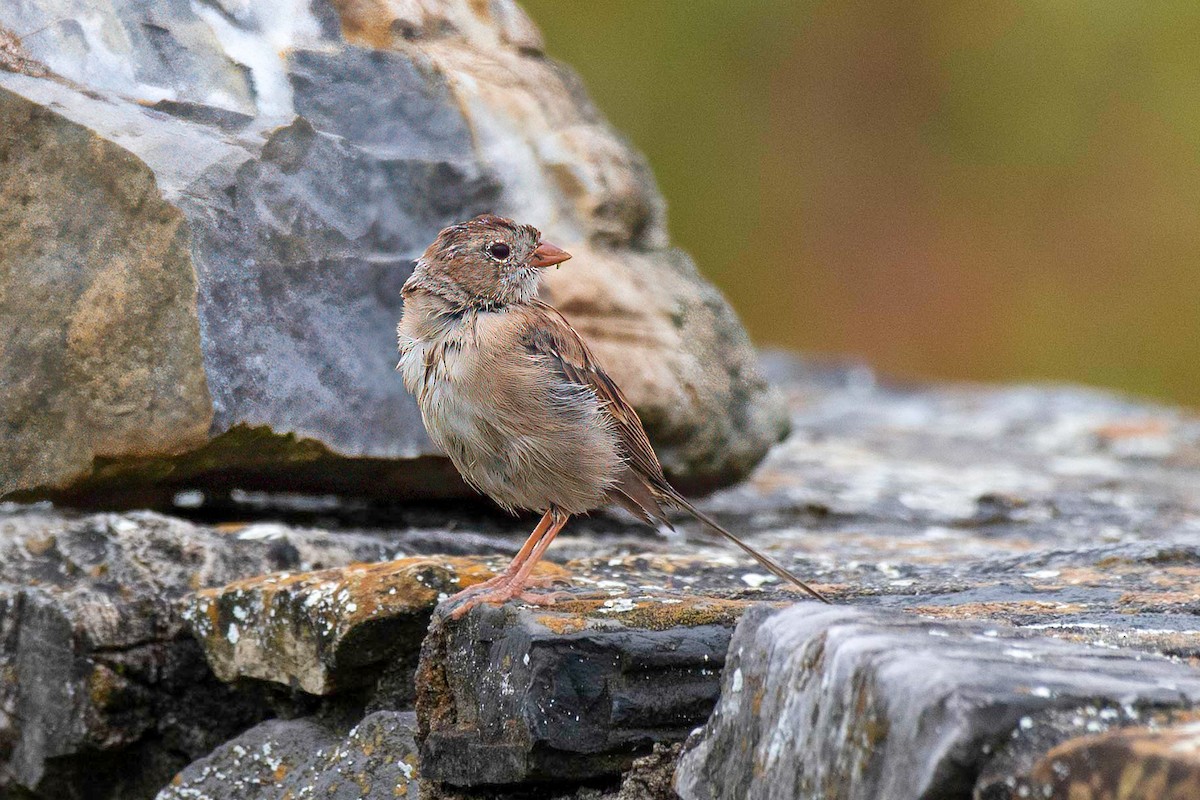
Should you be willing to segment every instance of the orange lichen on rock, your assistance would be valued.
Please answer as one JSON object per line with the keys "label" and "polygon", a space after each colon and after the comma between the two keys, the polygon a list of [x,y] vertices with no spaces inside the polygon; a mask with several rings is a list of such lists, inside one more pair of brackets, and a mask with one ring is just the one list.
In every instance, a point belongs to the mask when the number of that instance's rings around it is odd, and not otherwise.
{"label": "orange lichen on rock", "polygon": [[[362,682],[392,655],[406,648],[414,652],[436,603],[458,591],[494,576],[497,568],[479,559],[448,557],[414,557],[376,564],[352,564],[345,567],[302,573],[276,573],[246,579],[195,594],[185,613],[215,672],[224,680],[249,677],[293,685],[313,694],[326,694],[344,685]],[[546,578],[566,578],[567,572],[558,565],[542,563],[534,574]]]}
{"label": "orange lichen on rock", "polygon": [[915,606],[908,610],[913,613],[938,619],[955,620],[1010,620],[1015,617],[1052,614],[1058,615],[1076,613],[1086,610],[1082,605],[1050,601],[1022,600],[1009,602],[979,602],[940,606],[929,605]]}

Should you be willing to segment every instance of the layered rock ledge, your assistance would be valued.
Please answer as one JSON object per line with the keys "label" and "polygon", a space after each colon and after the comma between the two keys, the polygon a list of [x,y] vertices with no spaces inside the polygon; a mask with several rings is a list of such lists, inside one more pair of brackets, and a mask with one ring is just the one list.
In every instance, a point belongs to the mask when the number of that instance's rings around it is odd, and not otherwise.
{"label": "layered rock ledge", "polygon": [[[8,507],[0,521],[0,762],[0,796],[71,797],[276,797],[296,779],[264,777],[280,755],[305,785],[333,786],[339,764],[428,797],[755,797],[1102,798],[1121,786],[1141,787],[1131,797],[1169,797],[1164,787],[1193,785],[1200,648],[1200,421],[1189,412],[1075,387],[888,386],[864,370],[775,358],[768,368],[791,401],[793,431],[745,484],[706,498],[704,507],[833,596],[834,608],[806,602],[714,542],[669,540],[613,515],[579,520],[555,543],[545,575],[570,577],[576,598],[553,607],[484,608],[425,633],[438,597],[491,573],[517,547],[529,524],[468,513],[257,497],[241,511],[257,520],[211,525],[152,514],[74,516],[48,508]],[[392,760],[371,760],[378,740]]]}

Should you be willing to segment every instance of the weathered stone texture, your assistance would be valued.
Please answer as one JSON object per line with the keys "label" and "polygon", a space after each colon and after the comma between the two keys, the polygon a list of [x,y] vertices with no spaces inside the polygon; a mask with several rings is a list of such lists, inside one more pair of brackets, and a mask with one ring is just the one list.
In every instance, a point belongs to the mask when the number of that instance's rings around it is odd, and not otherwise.
{"label": "weathered stone texture", "polygon": [[[1045,782],[1048,753],[1086,751],[1085,738],[1124,727],[1176,730],[1194,720],[1200,565],[1200,425],[1191,413],[1087,390],[1049,387],[888,386],[863,371],[774,358],[770,368],[790,396],[796,433],[773,451],[748,484],[711,496],[702,506],[838,600],[838,607],[796,606],[787,646],[724,650],[724,640],[742,617],[747,637],[765,625],[752,603],[794,603],[799,597],[721,544],[664,538],[610,515],[575,520],[550,551],[545,575],[568,574],[579,597],[550,610],[510,604],[478,611],[427,638],[419,686],[413,685],[421,623],[441,594],[490,573],[516,548],[533,521],[506,521],[469,510],[241,493],[227,514],[291,520],[197,525],[148,514],[72,518],[54,510],[7,509],[0,520],[0,675],[69,674],[78,710],[24,677],[0,685],[0,775],[12,785],[14,745],[43,754],[39,797],[73,796],[57,789],[116,774],[143,781],[103,797],[150,798],[173,771],[259,719],[287,693],[284,710],[327,730],[330,712],[340,716],[335,739],[365,714],[409,708],[420,693],[427,796],[612,798],[638,774],[633,760],[701,725],[713,704],[730,702],[749,727],[732,727],[804,766],[759,776],[788,797],[798,774],[829,787],[837,774],[852,776],[842,797],[866,796],[885,779],[929,797],[1012,800],[1032,790],[1112,792],[1116,781],[1163,775],[1161,753],[1122,744],[1125,763],[1072,760],[1076,784]],[[205,653],[236,688],[221,688],[181,637],[182,605],[210,610],[193,618]],[[768,726],[770,696],[817,709],[799,729]],[[723,775],[747,762],[731,756],[698,773],[714,792],[727,790]],[[715,718],[688,757],[736,740]],[[228,727],[205,731],[194,720],[219,705]],[[799,689],[753,700],[752,682]],[[727,656],[741,669],[742,690],[733,692],[736,673],[716,667]],[[665,755],[644,776],[661,789]],[[203,791],[229,791],[210,770]],[[786,653],[821,653],[797,665]],[[186,743],[159,746],[158,735]],[[293,686],[327,693],[315,699]]]}
{"label": "weathered stone texture", "polygon": [[0,89],[0,330],[0,382],[4,398],[0,412],[0,496],[19,488],[54,484],[64,475],[90,472],[94,459],[176,453],[204,444],[213,414],[206,387],[196,306],[196,287],[184,214],[161,198],[153,172],[129,151],[35,103]]}
{"label": "weathered stone texture", "polygon": [[66,518],[55,512],[28,511],[0,517],[0,738],[0,796],[21,786],[50,798],[148,797],[180,767],[273,711],[261,691],[239,692],[217,681],[206,665],[203,653],[184,628],[183,597],[195,589],[266,571],[323,566],[390,557],[397,549],[383,537],[290,530],[260,537],[253,526],[226,533],[150,513]]}
{"label": "weathered stone texture", "polygon": [[364,717],[346,731],[344,724],[318,717],[264,722],[224,744],[183,770],[158,794],[156,800],[370,800],[420,800],[414,715],[410,712],[377,711]]}
{"label": "weathered stone texture", "polygon": [[968,797],[989,760],[1015,740],[1042,735],[1041,716],[1051,711],[1075,711],[1079,733],[1125,724],[1162,709],[1189,708],[1200,700],[1200,671],[1164,658],[1093,648],[1020,633],[1011,629],[958,622],[947,626],[928,619],[803,603],[778,613],[759,607],[744,616],[730,645],[720,701],[695,747],[684,754],[677,772],[677,789],[685,800],[819,798],[863,799]]}
{"label": "weathered stone texture", "polygon": [[654,744],[678,741],[706,718],[716,698],[717,681],[734,621],[745,605],[716,599],[688,602],[665,598],[636,604],[611,602],[547,610],[479,607],[459,621],[435,628],[426,640],[417,678],[423,772],[427,778],[460,787],[574,781],[616,774],[629,767],[635,756],[648,753]]}
{"label": "weathered stone texture", "polygon": [[787,427],[785,409],[758,372],[754,353],[730,308],[667,238],[663,203],[646,163],[605,122],[567,69],[543,56],[534,24],[509,0],[490,2],[147,3],[119,0],[88,6],[86,17],[71,3],[48,0],[0,6],[0,165],[0,235],[0,323],[22,333],[0,344],[0,379],[16,393],[1,413],[0,494],[128,506],[165,505],[175,490],[250,488],[371,495],[378,498],[463,496],[469,492],[449,469],[429,470],[432,451],[413,402],[394,373],[399,291],[416,257],[444,225],[490,210],[535,224],[576,258],[548,279],[546,292],[584,332],[646,420],[669,470],[690,485],[717,485],[746,474]]}
{"label": "weathered stone texture", "polygon": [[1053,800],[1186,800],[1200,796],[1200,723],[1193,723],[1164,728],[1129,728],[1070,740],[1049,751],[1034,767],[1031,775],[1015,780],[1006,795],[995,793],[991,797],[1044,797]]}
{"label": "weathered stone texture", "polygon": [[417,651],[437,601],[495,574],[476,559],[413,557],[380,564],[359,564],[344,568],[298,574],[284,573],[244,580],[196,594],[185,613],[194,634],[202,641],[212,669],[221,680],[253,678],[293,686],[312,694],[325,695],[373,681],[390,662]]}

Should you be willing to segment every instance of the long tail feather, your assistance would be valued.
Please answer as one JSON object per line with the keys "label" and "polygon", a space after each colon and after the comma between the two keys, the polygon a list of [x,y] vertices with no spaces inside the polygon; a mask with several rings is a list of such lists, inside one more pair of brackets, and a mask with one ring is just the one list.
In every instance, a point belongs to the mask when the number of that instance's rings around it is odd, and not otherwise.
{"label": "long tail feather", "polygon": [[697,509],[688,501],[677,493],[672,493],[670,500],[693,516],[702,523],[723,536],[744,551],[770,572],[778,577],[795,585],[816,599],[827,604],[831,604],[830,600],[765,554],[760,552],[711,518]]}

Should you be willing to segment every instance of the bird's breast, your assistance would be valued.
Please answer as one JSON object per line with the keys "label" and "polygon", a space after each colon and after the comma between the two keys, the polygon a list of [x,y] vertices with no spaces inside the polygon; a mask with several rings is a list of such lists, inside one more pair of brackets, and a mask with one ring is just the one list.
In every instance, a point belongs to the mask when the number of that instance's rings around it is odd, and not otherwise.
{"label": "bird's breast", "polygon": [[399,369],[406,387],[417,400],[427,429],[433,439],[444,449],[457,449],[455,440],[472,441],[479,433],[479,422],[484,411],[475,397],[472,362],[478,355],[473,344],[456,337],[442,337],[434,339],[402,339]]}
{"label": "bird's breast", "polygon": [[610,420],[592,390],[566,381],[527,353],[517,338],[506,336],[504,317],[497,316],[435,338],[401,337],[399,369],[407,388],[417,399],[430,438],[448,455],[465,479],[505,507],[543,510],[552,506],[576,514],[601,504],[622,463]]}

